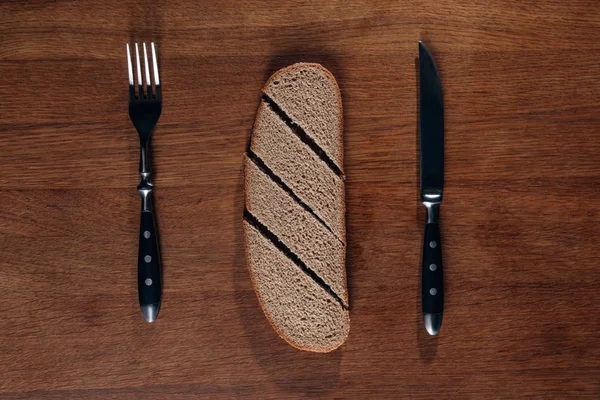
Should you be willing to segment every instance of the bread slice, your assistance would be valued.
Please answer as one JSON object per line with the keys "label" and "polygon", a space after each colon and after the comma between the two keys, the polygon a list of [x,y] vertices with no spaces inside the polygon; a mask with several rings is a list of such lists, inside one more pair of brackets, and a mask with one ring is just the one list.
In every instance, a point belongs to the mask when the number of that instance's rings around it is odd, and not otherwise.
{"label": "bread slice", "polygon": [[275,102],[284,112],[308,134],[342,171],[343,164],[343,118],[341,94],[335,78],[330,72],[318,64],[299,63],[280,70],[273,74],[262,91]]}
{"label": "bread slice", "polygon": [[[274,74],[263,89],[264,95],[257,112],[249,149],[245,162],[245,200],[244,225],[246,256],[257,297],[271,325],[291,345],[300,349],[321,352],[331,351],[341,345],[347,338],[349,329],[348,297],[345,266],[345,193],[343,173],[342,114],[340,96],[334,79],[324,68],[315,64],[297,64]],[[320,102],[318,107],[304,107],[315,101]],[[270,90],[281,84],[282,90]],[[305,131],[298,121],[310,129]],[[296,91],[289,91],[299,82]]]}
{"label": "bread slice", "polygon": [[258,166],[245,156],[245,182],[246,188],[245,199],[246,209],[275,235],[281,242],[301,259],[309,269],[313,271],[341,300],[344,306],[348,307],[348,298],[345,268],[345,246],[338,240],[334,234],[323,226],[316,217],[301,206],[294,198],[260,170]]}
{"label": "bread slice", "polygon": [[296,135],[293,131],[265,102],[261,101],[256,118],[251,141],[251,151],[261,159],[271,171],[282,180],[284,184],[292,190],[298,198],[310,208],[344,244],[345,242],[345,209],[344,182],[342,178],[334,173],[318,155]]}
{"label": "bread slice", "polygon": [[328,293],[279,250],[255,228],[247,222],[244,223],[245,240],[247,259],[254,287],[261,305],[270,323],[280,336],[291,345],[299,349],[320,352],[332,351],[345,341],[349,332],[349,313]]}

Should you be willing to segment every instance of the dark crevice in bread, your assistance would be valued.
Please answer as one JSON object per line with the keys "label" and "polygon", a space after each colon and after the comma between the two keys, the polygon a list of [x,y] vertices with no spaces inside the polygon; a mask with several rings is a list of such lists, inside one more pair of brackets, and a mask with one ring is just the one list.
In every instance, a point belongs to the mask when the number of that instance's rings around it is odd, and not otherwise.
{"label": "dark crevice in bread", "polygon": [[247,155],[257,167],[279,186],[285,191],[299,204],[307,211],[313,215],[326,229],[332,233],[343,246],[346,245],[325,222],[321,217],[314,212],[314,210],[298,197],[293,191],[278,175],[274,173],[272,169],[268,167],[264,161],[250,149],[247,150]]}
{"label": "dark crevice in bread", "polygon": [[324,282],[322,278],[313,271],[273,233],[264,225],[251,213],[246,209],[244,209],[244,219],[256,229],[278,249],[284,254],[305,273],[309,276],[322,288],[338,302],[344,309],[348,309],[344,302],[332,289],[328,284]]}
{"label": "dark crevice in bread", "polygon": [[266,94],[263,93],[263,100],[272,111],[299,137],[301,141],[305,143],[337,176],[343,179],[344,177],[342,171],[320,146],[306,133],[302,127],[295,122],[279,107],[275,101]]}

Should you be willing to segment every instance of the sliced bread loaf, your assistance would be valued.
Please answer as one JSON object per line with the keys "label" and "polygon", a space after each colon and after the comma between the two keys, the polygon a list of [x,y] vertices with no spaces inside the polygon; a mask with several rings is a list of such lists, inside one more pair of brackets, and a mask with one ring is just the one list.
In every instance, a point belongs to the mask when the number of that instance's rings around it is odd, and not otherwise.
{"label": "sliced bread loaf", "polygon": [[[278,70],[263,89],[264,95],[257,112],[249,149],[245,162],[245,194],[244,229],[247,260],[257,296],[268,319],[278,334],[295,347],[311,351],[324,352],[334,350],[345,341],[349,331],[348,295],[346,281],[345,258],[345,204],[341,114],[341,101],[335,80],[323,67],[312,64],[298,64],[282,71],[293,71],[294,77]],[[286,86],[303,79],[297,91],[278,94],[269,88],[280,85]],[[310,103],[318,98],[323,107],[309,108],[299,105],[304,102]],[[300,115],[304,125],[315,128],[313,133],[307,131],[293,118]],[[285,110],[276,102],[284,101]]]}
{"label": "sliced bread loaf", "polygon": [[340,298],[344,306],[348,307],[348,299],[345,269],[340,267],[345,265],[345,247],[316,217],[304,208],[289,194],[264,173],[260,169],[253,161],[245,156],[245,183],[246,187],[245,200],[246,208],[260,223],[266,227],[311,270]]}
{"label": "sliced bread loaf", "polygon": [[299,63],[280,70],[273,74],[262,91],[269,97],[316,142],[341,170],[343,166],[343,119],[341,95],[336,81],[332,74],[319,64]]}
{"label": "sliced bread loaf", "polygon": [[300,269],[256,229],[247,222],[244,222],[245,242],[247,253],[247,260],[253,283],[260,303],[269,321],[278,334],[291,345],[299,349],[320,352],[328,352],[340,346],[347,338],[349,331],[349,313],[321,287]]}
{"label": "sliced bread loaf", "polygon": [[344,182],[342,178],[335,174],[319,156],[295,134],[292,129],[262,100],[256,115],[250,150],[263,161],[269,169],[283,181],[327,226],[341,241],[345,244],[345,211]]}

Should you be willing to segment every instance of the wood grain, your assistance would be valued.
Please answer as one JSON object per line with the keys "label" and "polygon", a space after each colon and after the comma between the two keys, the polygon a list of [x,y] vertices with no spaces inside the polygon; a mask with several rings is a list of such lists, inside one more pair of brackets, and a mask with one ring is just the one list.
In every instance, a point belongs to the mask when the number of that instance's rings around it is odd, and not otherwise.
{"label": "wood grain", "polygon": [[[280,2],[227,0],[218,2],[113,0],[109,1],[4,1],[0,3],[0,289],[0,398],[94,399],[301,398],[600,398],[600,275],[598,271],[600,176],[600,9],[596,1],[374,1]],[[343,347],[327,355],[298,352],[279,339],[262,314],[250,284],[242,246],[242,160],[264,80],[277,69],[299,61],[320,62],[334,73],[343,92],[347,189],[348,268],[352,318],[350,338]],[[437,61],[445,92],[446,132],[446,188],[442,216],[446,281],[446,313],[440,337],[430,339],[423,330],[419,307],[420,257],[424,212],[418,201],[417,95],[416,64],[418,39],[426,40]],[[164,270],[164,305],[157,323],[145,324],[137,304],[136,267],[139,208],[137,137],[127,115],[125,42],[136,40],[157,42],[165,103],[154,141],[158,215]]]}

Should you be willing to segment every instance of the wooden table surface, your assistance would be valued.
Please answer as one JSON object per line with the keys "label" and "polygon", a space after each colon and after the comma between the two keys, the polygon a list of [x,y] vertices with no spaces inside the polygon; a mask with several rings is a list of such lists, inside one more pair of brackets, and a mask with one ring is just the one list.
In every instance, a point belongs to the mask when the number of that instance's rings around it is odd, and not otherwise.
{"label": "wooden table surface", "polygon": [[[280,2],[228,0],[220,2],[172,0],[149,2],[115,1],[2,1],[0,9],[0,399],[60,399],[333,398],[600,398],[600,233],[600,6],[597,1],[326,1]],[[269,326],[254,295],[245,263],[242,236],[243,187],[242,160],[264,80],[277,69],[299,61],[320,62],[337,77],[344,101],[349,285],[351,300],[351,334],[344,346],[330,354],[300,352],[287,345]],[[445,92],[446,138],[445,200],[442,209],[447,308],[440,337],[429,337],[422,326],[419,295],[421,244],[425,213],[418,200],[417,93],[416,66],[420,38],[428,44],[438,64]],[[164,101],[163,112],[154,137],[157,206],[164,270],[163,306],[157,323],[145,323],[138,308],[136,275],[139,214],[138,137],[128,117],[125,42],[155,40],[159,54]]]}

